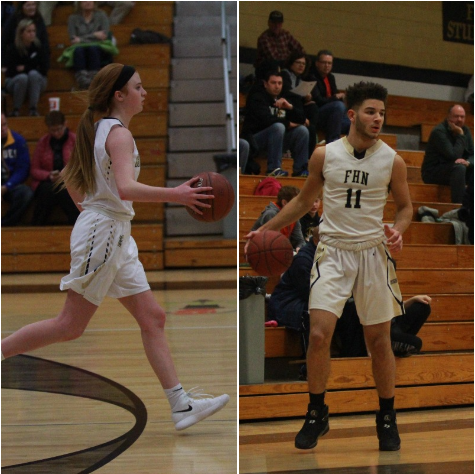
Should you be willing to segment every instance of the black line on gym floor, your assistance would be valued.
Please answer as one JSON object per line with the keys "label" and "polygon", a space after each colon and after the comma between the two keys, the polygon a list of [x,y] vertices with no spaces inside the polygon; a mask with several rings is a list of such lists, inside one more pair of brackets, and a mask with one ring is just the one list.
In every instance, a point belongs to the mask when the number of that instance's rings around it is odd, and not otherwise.
{"label": "black line on gym floor", "polygon": [[67,365],[30,356],[21,355],[7,359],[2,362],[2,388],[52,393],[74,396],[102,401],[118,406],[130,412],[135,417],[136,421],[132,429],[121,436],[105,443],[82,450],[63,455],[15,465],[6,466],[1,469],[4,473],[25,474],[31,474],[41,472],[64,474],[84,474],[93,472],[114,459],[131,446],[140,436],[144,429],[147,422],[147,412],[144,404],[135,394],[123,386],[109,379],[85,370]]}

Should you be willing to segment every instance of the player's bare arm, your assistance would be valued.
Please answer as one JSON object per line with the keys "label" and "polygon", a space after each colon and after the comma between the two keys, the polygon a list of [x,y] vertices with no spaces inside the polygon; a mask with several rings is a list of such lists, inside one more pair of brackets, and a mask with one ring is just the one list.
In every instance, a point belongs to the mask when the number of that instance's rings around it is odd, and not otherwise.
{"label": "player's bare arm", "polygon": [[140,183],[135,180],[134,164],[131,158],[133,153],[133,138],[131,132],[126,128],[117,126],[112,129],[106,141],[106,150],[112,161],[112,165],[119,194],[121,199],[130,201],[147,202],[174,202],[188,206],[196,212],[202,214],[199,208],[210,207],[210,205],[203,202],[200,200],[213,199],[214,195],[205,195],[201,193],[213,190],[211,187],[192,188],[192,184],[200,178],[193,179],[175,188],[167,188],[151,186]]}
{"label": "player's bare arm", "polygon": [[401,156],[396,155],[394,161],[390,185],[391,192],[396,206],[396,214],[393,227],[385,226],[385,233],[388,238],[387,243],[390,251],[396,252],[401,250],[403,241],[402,235],[409,226],[412,220],[413,210],[407,180],[407,171],[405,163]]}
{"label": "player's bare arm", "polygon": [[256,231],[250,233],[246,236],[246,240],[252,238],[255,232],[266,230],[275,230],[277,231],[290,224],[297,221],[311,209],[316,199],[320,196],[323,184],[323,176],[322,172],[325,156],[325,147],[321,147],[314,152],[308,164],[309,176],[306,178],[305,183],[299,194],[286,205],[277,215],[262,226]]}

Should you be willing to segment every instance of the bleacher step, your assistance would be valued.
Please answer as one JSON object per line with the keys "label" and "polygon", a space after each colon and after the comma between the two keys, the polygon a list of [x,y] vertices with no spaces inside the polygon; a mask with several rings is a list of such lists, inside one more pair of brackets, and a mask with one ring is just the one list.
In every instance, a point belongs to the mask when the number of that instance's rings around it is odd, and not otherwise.
{"label": "bleacher step", "polygon": [[220,127],[215,127],[176,128],[168,128],[169,142],[169,151],[175,152],[198,151],[205,151],[209,150],[218,152],[222,150],[226,149],[226,135],[224,126]]}
{"label": "bleacher step", "polygon": [[[196,2],[180,1],[175,1],[176,16],[189,16],[198,18],[202,16],[217,16],[221,15],[221,2],[205,1]],[[226,16],[237,16],[237,3],[232,1],[226,1],[225,6]]]}
{"label": "bleacher step", "polygon": [[[188,58],[184,59],[178,58],[174,58],[171,60],[172,72],[172,80],[187,80],[194,79],[198,80],[205,79],[222,79],[223,75],[223,63],[222,58]],[[231,65],[232,69],[230,77],[233,80],[237,78],[237,61],[235,56],[232,57]]]}

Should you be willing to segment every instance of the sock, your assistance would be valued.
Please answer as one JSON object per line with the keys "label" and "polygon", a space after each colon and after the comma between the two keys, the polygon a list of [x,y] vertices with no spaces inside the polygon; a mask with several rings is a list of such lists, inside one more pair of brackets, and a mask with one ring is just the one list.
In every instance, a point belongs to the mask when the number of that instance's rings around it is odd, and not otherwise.
{"label": "sock", "polygon": [[390,411],[394,410],[394,397],[388,399],[379,397],[380,412],[381,411]]}
{"label": "sock", "polygon": [[2,362],[5,358],[3,354],[4,353],[0,351],[1,355],[1,360]]}
{"label": "sock", "polygon": [[310,399],[310,404],[315,406],[318,407],[322,407],[324,406],[325,390],[324,392],[319,394],[309,393]]}
{"label": "sock", "polygon": [[169,389],[163,389],[166,395],[172,411],[177,411],[182,410],[188,408],[188,404],[189,398],[184,390],[180,384],[176,385],[176,386]]}

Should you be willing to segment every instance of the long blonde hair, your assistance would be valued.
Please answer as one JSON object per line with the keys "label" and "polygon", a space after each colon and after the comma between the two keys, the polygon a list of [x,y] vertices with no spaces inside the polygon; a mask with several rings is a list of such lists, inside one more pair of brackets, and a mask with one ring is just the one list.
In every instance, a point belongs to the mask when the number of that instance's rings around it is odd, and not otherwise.
{"label": "long blonde hair", "polygon": [[[24,56],[28,56],[28,50],[23,40],[22,35],[23,33],[29,26],[34,25],[36,26],[35,22],[32,19],[27,18],[20,20],[16,28],[15,35],[15,46],[18,51]],[[32,41],[37,47],[41,47],[41,43],[37,37]]]}
{"label": "long blonde hair", "polygon": [[[112,99],[113,87],[123,67],[123,64],[113,63],[101,69],[96,75],[90,85],[87,93],[89,106],[83,114],[80,120],[77,128],[75,145],[69,161],[63,171],[62,176],[63,181],[62,187],[72,188],[79,191],[84,194],[89,193],[93,193],[95,189],[94,162],[94,152],[95,130],[94,124],[95,114],[106,116],[110,109]],[[126,93],[126,86],[124,86],[121,91]]]}

